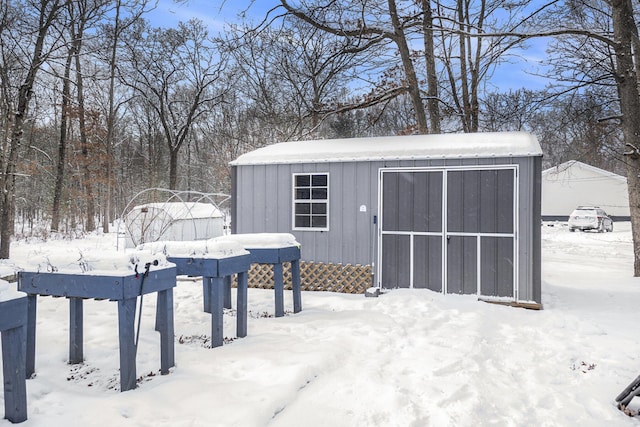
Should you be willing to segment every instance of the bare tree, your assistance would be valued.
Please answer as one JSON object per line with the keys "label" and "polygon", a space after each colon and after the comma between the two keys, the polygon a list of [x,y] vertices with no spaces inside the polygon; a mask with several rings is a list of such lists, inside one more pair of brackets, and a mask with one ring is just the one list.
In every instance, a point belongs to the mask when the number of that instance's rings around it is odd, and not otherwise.
{"label": "bare tree", "polygon": [[[32,3],[27,3],[20,24],[24,24],[27,29],[33,29],[33,40],[22,39],[21,48],[28,52],[28,56],[23,68],[24,72],[13,109],[11,129],[7,155],[3,158],[2,173],[0,180],[2,192],[0,199],[1,203],[0,222],[0,258],[7,259],[10,254],[10,240],[13,233],[15,206],[15,175],[18,153],[21,146],[25,121],[27,117],[29,103],[33,95],[32,89],[37,75],[50,51],[48,50],[56,45],[53,41],[45,42],[64,4],[61,0],[39,0]],[[3,34],[3,36],[11,37],[11,34]],[[24,59],[20,55],[17,59]]]}
{"label": "bare tree", "polygon": [[221,73],[224,68],[225,60],[210,38],[204,24],[198,20],[192,20],[186,23],[180,23],[178,29],[167,29],[151,28],[142,22],[134,27],[127,40],[125,50],[126,64],[120,64],[121,83],[132,88],[140,98],[146,101],[155,114],[161,125],[169,150],[169,188],[174,190],[177,186],[178,153],[188,137],[195,122],[216,103],[222,102],[225,89],[215,85],[221,82]]}

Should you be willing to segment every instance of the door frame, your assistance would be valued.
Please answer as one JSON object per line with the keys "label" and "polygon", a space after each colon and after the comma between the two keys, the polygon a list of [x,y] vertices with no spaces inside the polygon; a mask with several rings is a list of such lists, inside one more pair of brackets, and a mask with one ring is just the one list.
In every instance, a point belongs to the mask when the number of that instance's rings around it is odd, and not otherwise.
{"label": "door frame", "polygon": [[[378,200],[376,230],[376,286],[381,288],[382,268],[382,235],[408,235],[410,239],[410,284],[409,288],[413,288],[413,239],[415,235],[437,236],[441,237],[442,279],[442,293],[446,294],[448,290],[447,283],[447,258],[448,254],[447,247],[447,236],[475,236],[478,248],[477,255],[477,273],[476,295],[484,300],[499,301],[518,301],[519,253],[519,164],[506,164],[501,165],[440,166],[428,167],[383,167],[378,169]],[[468,171],[486,170],[512,170],[514,182],[513,189],[513,216],[514,228],[513,233],[477,233],[449,232],[447,228],[447,208],[448,204],[447,173],[451,171]],[[442,221],[441,232],[417,232],[411,231],[389,232],[383,231],[383,179],[385,173],[401,173],[404,172],[439,172],[443,173],[442,186]],[[481,294],[481,276],[480,272],[482,254],[480,249],[482,236],[487,237],[511,237],[513,241],[513,258],[514,262],[513,275],[513,297],[486,296]]]}

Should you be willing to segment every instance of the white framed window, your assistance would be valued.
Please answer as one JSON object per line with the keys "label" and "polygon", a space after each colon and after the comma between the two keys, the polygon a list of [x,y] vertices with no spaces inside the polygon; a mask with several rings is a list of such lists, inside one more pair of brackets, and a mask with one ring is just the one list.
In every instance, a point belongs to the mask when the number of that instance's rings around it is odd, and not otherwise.
{"label": "white framed window", "polygon": [[329,210],[329,173],[297,173],[293,175],[293,230],[309,230],[326,231],[329,227],[329,218],[328,214]]}

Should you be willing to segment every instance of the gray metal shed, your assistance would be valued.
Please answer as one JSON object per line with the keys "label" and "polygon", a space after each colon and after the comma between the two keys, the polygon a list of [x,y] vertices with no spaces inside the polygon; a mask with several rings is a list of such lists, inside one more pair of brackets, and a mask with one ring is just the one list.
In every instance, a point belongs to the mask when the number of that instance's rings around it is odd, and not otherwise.
{"label": "gray metal shed", "polygon": [[233,162],[232,227],[235,233],[278,232],[292,233],[301,244],[303,260],[312,263],[357,265],[372,268],[374,286],[386,288],[426,288],[443,293],[476,294],[482,299],[539,306],[541,302],[540,231],[541,169],[542,150],[535,136],[521,132],[494,133],[422,135],[288,142],[267,146],[241,156]]}

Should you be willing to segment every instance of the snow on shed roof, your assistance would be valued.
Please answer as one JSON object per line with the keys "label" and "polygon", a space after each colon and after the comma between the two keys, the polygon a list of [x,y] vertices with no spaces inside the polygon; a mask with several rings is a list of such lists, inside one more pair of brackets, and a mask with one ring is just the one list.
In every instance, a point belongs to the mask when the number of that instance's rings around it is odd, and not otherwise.
{"label": "snow on shed roof", "polygon": [[132,211],[137,211],[145,208],[150,209],[156,209],[164,212],[172,218],[177,219],[213,218],[219,217],[223,217],[222,212],[214,205],[210,203],[192,202],[165,202],[163,203],[149,203],[142,205],[135,206]]}
{"label": "snow on shed roof", "polygon": [[494,133],[480,133],[395,136],[382,137],[297,141],[272,144],[245,154],[232,161],[231,165],[276,164],[316,162],[341,162],[387,160],[406,160],[432,158],[443,158],[518,157],[541,156],[542,151],[536,137],[526,132],[496,132]]}

